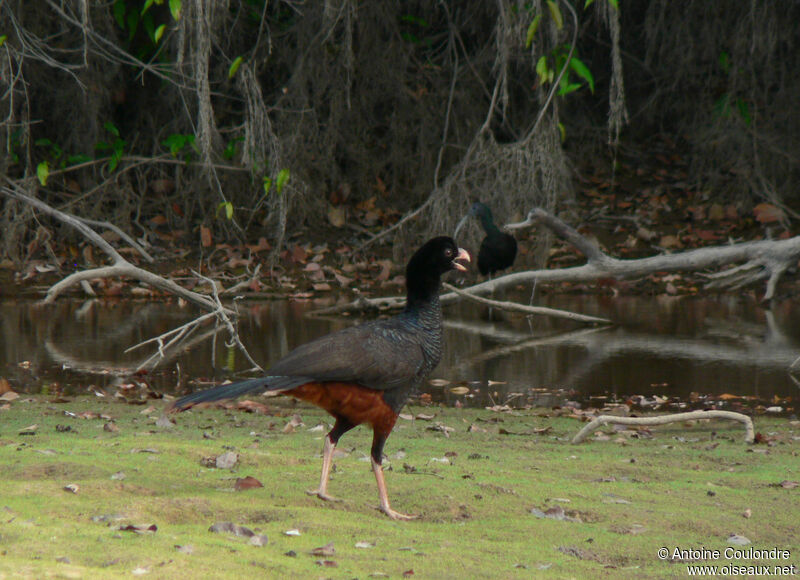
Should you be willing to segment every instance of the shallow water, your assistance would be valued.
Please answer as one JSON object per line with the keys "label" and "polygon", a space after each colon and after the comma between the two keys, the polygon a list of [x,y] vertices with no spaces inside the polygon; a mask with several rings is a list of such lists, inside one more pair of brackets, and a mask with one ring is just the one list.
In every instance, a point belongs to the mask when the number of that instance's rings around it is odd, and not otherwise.
{"label": "shallow water", "polygon": [[[540,298],[536,304],[609,318],[615,326],[597,328],[549,318],[513,315],[464,302],[445,308],[446,344],[444,359],[431,377],[442,380],[426,388],[434,401],[481,406],[502,403],[560,405],[566,401],[623,400],[636,395],[693,399],[692,393],[716,396],[723,394],[758,398],[765,405],[786,405],[781,399],[798,396],[798,388],[790,376],[790,367],[800,354],[800,309],[790,300],[773,304],[771,310],[740,296],[690,297],[618,297],[559,295]],[[42,389],[68,394],[97,388],[111,390],[155,352],[153,344],[125,354],[127,348],[189,321],[198,314],[193,307],[179,307],[176,302],[146,302],[117,300],[61,301],[47,306],[24,300],[0,301],[0,376],[9,379],[16,390],[31,392]],[[306,315],[323,304],[310,301],[240,301],[240,336],[253,358],[265,368],[297,345],[358,321],[353,318],[320,319]],[[196,331],[187,350],[166,353],[166,357],[146,378],[154,389],[169,392],[191,388],[194,382],[218,381],[251,367],[240,352],[226,346],[227,332],[220,332],[213,347],[211,326]]]}

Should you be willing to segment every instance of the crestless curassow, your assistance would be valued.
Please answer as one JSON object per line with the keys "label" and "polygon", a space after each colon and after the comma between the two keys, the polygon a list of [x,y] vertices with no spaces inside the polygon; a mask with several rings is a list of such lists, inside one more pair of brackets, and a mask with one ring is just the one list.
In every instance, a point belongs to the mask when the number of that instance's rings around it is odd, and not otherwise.
{"label": "crestless curassow", "polygon": [[233,398],[253,391],[280,393],[310,402],[328,411],[335,419],[335,425],[325,438],[321,479],[318,489],[308,492],[326,500],[332,500],[327,488],[335,446],[342,435],[362,423],[371,424],[373,431],[371,462],[378,489],[381,511],[393,519],[412,518],[391,509],[381,465],[384,445],[409,395],[419,386],[438,363],[442,354],[442,314],[438,295],[441,275],[451,270],[467,270],[458,260],[470,261],[469,254],[448,237],[437,237],[424,244],[411,258],[406,269],[407,304],[403,312],[391,318],[371,321],[323,336],[297,348],[275,363],[263,377],[223,385],[186,396],[176,401],[171,409],[181,411],[201,403]]}
{"label": "crestless curassow", "polygon": [[470,209],[469,216],[478,217],[486,234],[479,248],[477,264],[479,270],[482,275],[491,277],[495,272],[509,268],[514,262],[517,252],[517,242],[513,236],[500,230],[494,223],[491,211],[488,206],[480,202],[475,202]]}

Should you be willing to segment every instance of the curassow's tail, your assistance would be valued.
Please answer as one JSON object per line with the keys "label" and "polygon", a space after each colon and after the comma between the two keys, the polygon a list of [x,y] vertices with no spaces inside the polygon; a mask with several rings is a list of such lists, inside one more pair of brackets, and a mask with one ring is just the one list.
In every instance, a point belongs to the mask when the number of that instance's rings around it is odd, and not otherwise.
{"label": "curassow's tail", "polygon": [[277,392],[287,390],[309,382],[308,377],[284,376],[270,376],[244,380],[222,385],[190,394],[174,402],[169,409],[170,412],[179,412],[184,411],[198,404],[203,403],[235,398],[250,392],[259,391],[270,391]]}

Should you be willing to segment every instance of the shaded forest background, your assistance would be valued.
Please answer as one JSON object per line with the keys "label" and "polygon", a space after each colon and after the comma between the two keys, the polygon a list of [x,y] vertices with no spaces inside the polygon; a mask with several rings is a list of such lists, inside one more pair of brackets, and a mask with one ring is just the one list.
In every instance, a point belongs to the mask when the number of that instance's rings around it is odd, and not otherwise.
{"label": "shaded forest background", "polygon": [[[534,205],[562,215],[573,210],[575,180],[598,165],[615,169],[618,156],[662,147],[687,158],[687,185],[708,191],[708,200],[747,208],[766,201],[797,218],[800,141],[798,57],[800,2],[748,2],[579,0],[394,2],[229,0],[216,2],[201,0],[13,0],[0,3],[1,169],[7,183],[27,190],[54,206],[84,217],[111,221],[141,238],[156,228],[185,232],[186,240],[199,245],[202,228],[218,241],[267,239],[274,250],[282,249],[289,233],[360,236],[363,241],[389,228],[396,255],[419,237],[450,231],[475,198],[491,204],[500,222],[521,217]],[[42,251],[44,237],[78,237],[59,223],[30,220],[30,209],[4,198],[0,203],[0,255],[18,263]],[[367,230],[346,218],[358,206],[370,209],[374,222]],[[571,50],[575,64],[564,67]]]}

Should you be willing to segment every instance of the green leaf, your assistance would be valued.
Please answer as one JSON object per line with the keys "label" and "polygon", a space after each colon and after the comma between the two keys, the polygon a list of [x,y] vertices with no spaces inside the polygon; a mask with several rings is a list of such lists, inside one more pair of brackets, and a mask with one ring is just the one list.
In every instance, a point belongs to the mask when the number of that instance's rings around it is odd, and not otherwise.
{"label": "green leaf", "polygon": [[134,38],[139,22],[139,14],[135,11],[130,11],[127,16],[127,21],[128,39],[130,42]]}
{"label": "green leaf", "polygon": [[617,10],[619,9],[618,0],[608,0],[610,5],[615,9]]}
{"label": "green leaf", "polygon": [[400,19],[402,22],[406,22],[410,23],[415,24],[421,27],[428,27],[429,23],[423,18],[412,15],[402,15]]}
{"label": "green leaf", "polygon": [[730,96],[728,93],[724,93],[713,105],[713,110],[716,115],[720,117],[728,117],[730,112]]}
{"label": "green leaf", "polygon": [[49,166],[47,161],[43,161],[37,165],[37,177],[41,185],[45,187],[49,174]]}
{"label": "green leaf", "polygon": [[591,92],[594,94],[594,81],[593,76],[590,71],[588,67],[580,60],[576,57],[573,57],[570,61],[570,67],[578,76],[586,81],[589,86]]}
{"label": "green leaf", "polygon": [[553,19],[556,25],[557,30],[561,30],[563,27],[563,16],[558,5],[556,1],[552,0],[547,0],[548,8]]}
{"label": "green leaf", "polygon": [[141,12],[141,15],[144,15],[154,3],[154,0],[146,0],[146,1]]}
{"label": "green leaf", "polygon": [[140,21],[148,36],[153,44],[156,44],[157,42],[155,38],[155,26],[152,14],[147,14],[142,16]]}
{"label": "green leaf", "polygon": [[243,61],[243,57],[239,55],[232,63],[229,69],[228,74],[228,79],[232,79],[235,75]]}
{"label": "green leaf", "polygon": [[265,196],[269,194],[272,184],[272,179],[268,177],[264,177],[263,180],[263,184],[264,192]]}
{"label": "green leaf", "polygon": [[163,35],[164,32],[166,28],[166,24],[162,24],[156,28],[154,35],[154,43],[158,44]]}
{"label": "green leaf", "polygon": [[559,85],[559,90],[557,93],[560,97],[571,93],[581,88],[582,85],[578,83],[570,83],[566,80],[566,76],[564,76],[561,81]]}
{"label": "green leaf", "polygon": [[751,122],[751,118],[749,105],[744,100],[740,98],[736,100],[737,111],[747,125],[749,126]]}
{"label": "green leaf", "polygon": [[283,168],[278,174],[276,181],[276,189],[278,194],[281,194],[283,188],[288,181],[290,176],[290,172],[289,169]]}
{"label": "green leaf", "polygon": [[67,163],[70,165],[76,165],[89,162],[93,159],[85,154],[78,154],[76,155],[72,155],[67,157]]}
{"label": "green leaf", "polygon": [[536,66],[536,72],[542,84],[546,83],[548,78],[548,69],[547,60],[545,56],[541,56],[538,60]]}
{"label": "green leaf", "polygon": [[46,138],[43,138],[35,140],[34,145],[36,146],[43,147],[47,147],[52,145],[53,144],[51,140]]}
{"label": "green leaf", "polygon": [[119,137],[120,135],[119,131],[112,122],[108,121],[104,124],[104,128],[109,132],[114,135],[114,136]]}
{"label": "green leaf", "polygon": [[110,172],[114,172],[116,169],[121,159],[122,153],[121,149],[115,149],[110,158],[108,163],[108,167]]}
{"label": "green leaf", "polygon": [[594,0],[586,0],[584,7],[584,11],[585,10],[592,4],[593,4]]}
{"label": "green leaf", "polygon": [[2,47],[7,39],[7,35],[0,35],[0,47]]}
{"label": "green leaf", "polygon": [[718,60],[721,68],[724,74],[728,75],[730,70],[730,60],[729,55],[726,51],[722,51],[719,56]]}
{"label": "green leaf", "polygon": [[541,17],[541,13],[533,18],[528,28],[526,39],[526,43],[525,48],[529,49],[532,44],[535,35],[538,29],[540,23]]}
{"label": "green leaf", "polygon": [[217,215],[220,210],[224,209],[227,220],[231,220],[233,216],[234,210],[233,204],[230,202],[221,202],[218,206],[217,211]]}
{"label": "green leaf", "polygon": [[223,157],[229,160],[235,156],[236,152],[236,146],[238,142],[243,142],[245,137],[236,137],[228,142],[223,152]]}
{"label": "green leaf", "polygon": [[560,139],[562,143],[565,141],[566,137],[566,131],[564,126],[563,123],[559,122],[558,125],[557,124],[560,134]]}
{"label": "green leaf", "polygon": [[125,29],[125,18],[126,6],[124,0],[116,0],[113,6],[112,10],[115,20],[120,28]]}
{"label": "green leaf", "polygon": [[181,15],[182,5],[181,0],[169,0],[169,6],[170,12],[174,20],[177,21],[179,20]]}

